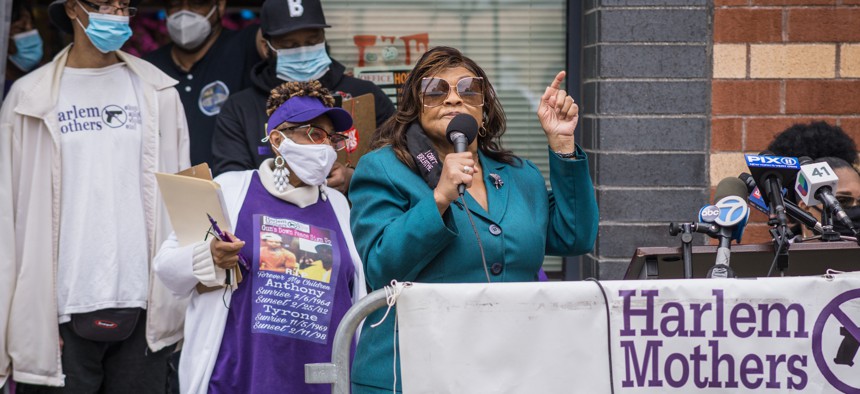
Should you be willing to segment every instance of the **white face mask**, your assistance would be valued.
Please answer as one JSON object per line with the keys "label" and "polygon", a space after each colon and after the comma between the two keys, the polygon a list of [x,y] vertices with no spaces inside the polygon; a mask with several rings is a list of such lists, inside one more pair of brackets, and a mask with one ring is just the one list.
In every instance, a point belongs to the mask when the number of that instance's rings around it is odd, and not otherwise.
{"label": "white face mask", "polygon": [[211,26],[209,19],[218,7],[213,5],[212,10],[205,16],[186,10],[180,11],[172,15],[167,18],[167,26],[170,37],[175,44],[184,49],[189,50],[199,47],[209,36],[211,32]]}
{"label": "white face mask", "polygon": [[306,184],[314,186],[323,185],[333,166],[337,158],[337,153],[331,145],[327,144],[298,144],[288,138],[284,137],[277,149],[289,166],[291,171],[301,180]]}

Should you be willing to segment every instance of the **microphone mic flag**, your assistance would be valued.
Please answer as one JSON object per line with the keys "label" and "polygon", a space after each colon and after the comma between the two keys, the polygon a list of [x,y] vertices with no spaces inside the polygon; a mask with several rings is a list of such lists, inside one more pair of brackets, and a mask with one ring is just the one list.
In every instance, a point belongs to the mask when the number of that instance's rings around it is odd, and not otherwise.
{"label": "microphone mic flag", "polygon": [[812,163],[811,159],[807,157],[801,157],[800,161],[802,165],[798,174],[795,189],[797,196],[808,206],[816,206],[823,203],[819,197],[823,188],[828,188],[831,192],[837,190],[838,178],[828,163],[824,162],[816,163]]}
{"label": "microphone mic flag", "polygon": [[[789,200],[785,200],[785,204],[787,212],[791,217],[816,233],[820,235],[823,231],[821,223],[813,216],[799,208],[797,205]],[[747,184],[749,194],[749,201],[751,205],[764,214],[768,214],[768,206],[755,182],[750,174],[746,173],[742,173],[738,177]]]}
{"label": "microphone mic flag", "polygon": [[719,213],[718,217],[714,219],[715,223],[724,228],[732,227],[732,232],[730,238],[740,242],[749,216],[749,208],[747,202],[747,185],[740,179],[733,177],[727,177],[720,181],[715,192],[715,206],[719,209]]}
{"label": "microphone mic flag", "polygon": [[782,186],[788,182],[793,182],[797,173],[800,169],[799,160],[793,157],[772,156],[768,150],[759,155],[753,155],[749,154],[745,155],[745,160],[755,182],[766,197],[768,203],[771,220],[775,223],[784,226],[786,223],[785,205],[782,196]]}
{"label": "microphone mic flag", "polygon": [[811,159],[807,157],[801,157],[802,166],[797,178],[797,182],[795,186],[795,190],[798,195],[806,205],[811,206],[822,204],[832,213],[834,217],[853,232],[856,231],[852,222],[834,195],[838,182],[838,178],[828,163],[824,162],[813,163]]}
{"label": "microphone mic flag", "polygon": [[[455,148],[455,153],[465,152],[470,144],[474,141],[477,135],[478,127],[477,121],[471,115],[465,114],[458,114],[450,121],[446,130],[446,136],[448,140]],[[465,185],[461,183],[458,187],[459,194],[462,195],[465,193]]]}
{"label": "microphone mic flag", "polygon": [[747,193],[747,185],[739,179],[734,177],[729,177],[721,180],[715,193],[715,205],[720,212],[714,220],[720,231],[715,235],[719,242],[715,264],[708,272],[707,278],[731,278],[735,276],[730,266],[730,248],[732,239],[740,242],[750,212],[746,197]]}

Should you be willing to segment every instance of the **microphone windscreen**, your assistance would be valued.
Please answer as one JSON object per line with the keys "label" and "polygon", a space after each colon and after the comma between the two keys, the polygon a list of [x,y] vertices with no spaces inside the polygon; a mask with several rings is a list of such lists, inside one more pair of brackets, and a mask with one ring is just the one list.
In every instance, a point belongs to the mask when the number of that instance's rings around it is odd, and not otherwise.
{"label": "microphone windscreen", "polygon": [[465,135],[468,141],[468,145],[474,141],[477,135],[478,129],[478,124],[474,117],[468,114],[462,113],[455,116],[450,122],[446,130],[446,137],[453,145],[452,133],[459,132]]}
{"label": "microphone windscreen", "polygon": [[813,162],[813,159],[807,156],[802,156],[798,158],[800,165],[805,165]]}
{"label": "microphone windscreen", "polygon": [[748,197],[748,189],[745,182],[735,177],[726,177],[718,183],[715,193],[714,200],[715,203],[728,196],[735,196],[740,197],[747,201]]}

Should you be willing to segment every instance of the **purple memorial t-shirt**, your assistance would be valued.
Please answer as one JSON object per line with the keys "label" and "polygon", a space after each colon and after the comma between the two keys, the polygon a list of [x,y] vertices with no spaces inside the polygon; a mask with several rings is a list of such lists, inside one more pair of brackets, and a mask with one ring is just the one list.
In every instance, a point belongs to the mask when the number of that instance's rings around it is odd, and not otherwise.
{"label": "purple memorial t-shirt", "polygon": [[268,194],[255,172],[237,220],[236,236],[247,242],[241,253],[251,265],[250,270],[241,267],[244,278],[233,294],[220,349],[208,387],[210,393],[330,393],[331,385],[304,384],[304,364],[330,361],[332,344],[337,325],[352,304],[351,295],[354,279],[355,268],[332,206],[321,198],[317,203],[301,209]]}

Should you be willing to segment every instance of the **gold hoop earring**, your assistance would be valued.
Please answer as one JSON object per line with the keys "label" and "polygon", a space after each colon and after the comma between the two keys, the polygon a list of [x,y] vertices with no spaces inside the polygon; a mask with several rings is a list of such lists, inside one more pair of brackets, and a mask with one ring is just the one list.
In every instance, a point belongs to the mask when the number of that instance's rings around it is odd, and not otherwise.
{"label": "gold hoop earring", "polygon": [[486,137],[488,134],[488,132],[484,124],[485,123],[482,123],[478,131],[478,135],[481,137]]}

